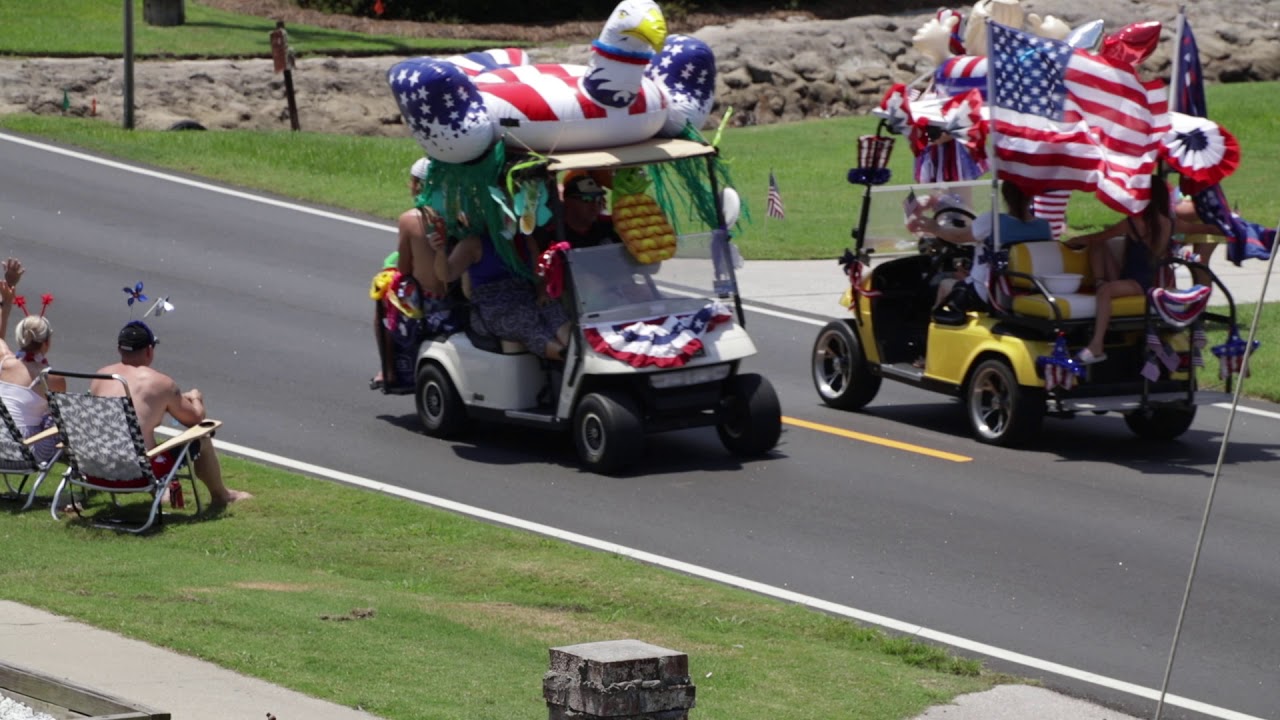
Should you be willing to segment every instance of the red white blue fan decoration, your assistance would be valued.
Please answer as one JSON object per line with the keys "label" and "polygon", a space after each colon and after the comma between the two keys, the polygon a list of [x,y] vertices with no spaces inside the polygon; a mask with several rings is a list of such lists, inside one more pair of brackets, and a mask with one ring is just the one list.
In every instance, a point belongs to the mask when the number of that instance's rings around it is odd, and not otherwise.
{"label": "red white blue fan decoration", "polygon": [[1210,119],[1170,112],[1171,128],[1161,140],[1161,149],[1165,162],[1182,176],[1180,187],[1185,194],[1195,194],[1220,182],[1234,173],[1240,163],[1240,151],[1236,137]]}

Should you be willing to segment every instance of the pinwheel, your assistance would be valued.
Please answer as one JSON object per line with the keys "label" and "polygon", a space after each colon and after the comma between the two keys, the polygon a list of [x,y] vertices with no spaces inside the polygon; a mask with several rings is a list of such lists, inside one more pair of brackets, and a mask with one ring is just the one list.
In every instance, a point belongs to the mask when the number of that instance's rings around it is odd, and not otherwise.
{"label": "pinwheel", "polygon": [[132,288],[124,286],[123,291],[128,295],[127,303],[131,308],[137,302],[139,303],[146,302],[149,298],[143,293],[144,283],[140,281]]}
{"label": "pinwheel", "polygon": [[1184,194],[1194,195],[1218,183],[1233,173],[1237,169],[1240,159],[1239,145],[1235,137],[1223,127],[1209,119],[1174,112],[1170,113],[1171,127],[1161,140],[1162,157],[1168,165],[1182,175],[1180,187]]}

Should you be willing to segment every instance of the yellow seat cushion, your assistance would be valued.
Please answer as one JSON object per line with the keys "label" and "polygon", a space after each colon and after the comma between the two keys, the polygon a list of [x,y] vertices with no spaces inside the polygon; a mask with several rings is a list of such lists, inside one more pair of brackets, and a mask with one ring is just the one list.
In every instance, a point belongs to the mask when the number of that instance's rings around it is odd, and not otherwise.
{"label": "yellow seat cushion", "polygon": [[[1084,319],[1096,317],[1096,300],[1091,290],[1092,281],[1087,250],[1074,250],[1059,242],[1031,242],[1010,246],[1009,251],[1009,270],[1035,276],[1066,273],[1076,273],[1084,276],[1080,292],[1054,296],[1063,319]],[[1011,309],[1016,314],[1053,320],[1054,316],[1048,300],[1037,292],[1029,280],[1014,277],[1010,280],[1015,293]],[[1114,317],[1141,316],[1145,308],[1144,295],[1134,295],[1114,299],[1112,308]]]}

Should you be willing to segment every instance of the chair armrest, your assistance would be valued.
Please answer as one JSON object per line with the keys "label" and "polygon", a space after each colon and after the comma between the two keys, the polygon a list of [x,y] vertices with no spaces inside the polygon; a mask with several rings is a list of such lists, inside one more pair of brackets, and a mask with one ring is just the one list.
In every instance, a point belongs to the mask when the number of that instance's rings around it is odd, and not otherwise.
{"label": "chair armrest", "polygon": [[58,428],[53,426],[24,439],[22,444],[29,446],[33,445],[43,440],[58,435]]}
{"label": "chair armrest", "polygon": [[218,420],[207,419],[188,428],[180,434],[151,449],[146,454],[149,459],[169,450],[179,447],[206,436],[212,435],[223,423]]}

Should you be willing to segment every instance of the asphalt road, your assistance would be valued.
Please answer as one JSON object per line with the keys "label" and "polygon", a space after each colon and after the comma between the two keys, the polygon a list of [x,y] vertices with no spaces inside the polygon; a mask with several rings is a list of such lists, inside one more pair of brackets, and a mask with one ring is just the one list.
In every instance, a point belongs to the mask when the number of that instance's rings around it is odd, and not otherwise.
{"label": "asphalt road", "polygon": [[[762,352],[747,365],[774,381],[787,416],[845,431],[846,435],[788,425],[773,457],[744,464],[726,455],[710,429],[650,438],[645,465],[629,478],[603,478],[578,471],[568,438],[497,427],[480,428],[458,443],[441,442],[419,435],[411,398],[372,394],[365,386],[376,365],[367,282],[395,240],[386,222],[354,223],[165,180],[0,139],[0,253],[18,255],[30,268],[20,290],[30,298],[53,292],[54,367],[89,372],[114,359],[115,333],[131,316],[122,287],[142,281],[149,296],[169,295],[176,312],[151,322],[160,338],[156,366],[205,393],[211,414],[226,422],[219,439],[654,553],[1150,689],[1160,684],[1227,414],[1207,407],[1181,442],[1168,446],[1143,445],[1113,416],[1047,421],[1037,444],[1015,452],[972,442],[957,403],[888,382],[866,413],[852,415],[820,406],[808,378],[808,352],[818,328],[810,321],[749,312],[748,326]],[[1249,403],[1267,413],[1237,416],[1169,691],[1206,704],[1216,717],[1279,717],[1280,490],[1276,489],[1278,407]],[[996,666],[1142,715],[1152,703],[1071,673],[1063,675],[998,661]],[[930,450],[968,456],[968,463],[941,459]],[[1200,717],[1172,707],[1164,717]]]}

